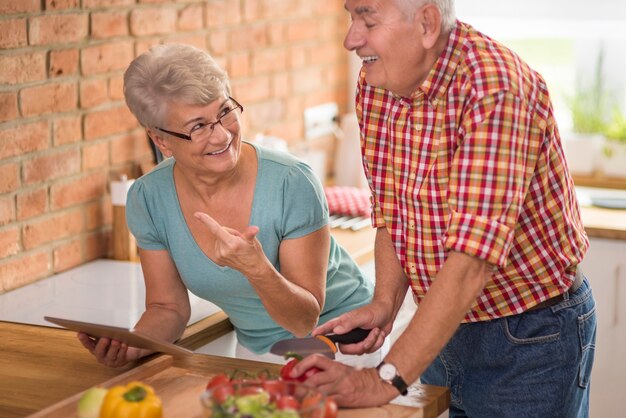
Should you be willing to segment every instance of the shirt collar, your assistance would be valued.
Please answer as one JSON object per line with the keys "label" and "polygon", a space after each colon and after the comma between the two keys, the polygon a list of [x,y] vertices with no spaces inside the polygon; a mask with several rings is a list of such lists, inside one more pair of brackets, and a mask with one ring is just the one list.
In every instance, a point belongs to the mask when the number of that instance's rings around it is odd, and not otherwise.
{"label": "shirt collar", "polygon": [[411,101],[415,102],[419,101],[423,93],[435,108],[443,99],[446,91],[452,79],[453,79],[459,63],[464,53],[463,45],[468,35],[468,26],[457,20],[454,28],[451,32],[446,46],[430,71],[426,79],[422,84],[411,96]]}

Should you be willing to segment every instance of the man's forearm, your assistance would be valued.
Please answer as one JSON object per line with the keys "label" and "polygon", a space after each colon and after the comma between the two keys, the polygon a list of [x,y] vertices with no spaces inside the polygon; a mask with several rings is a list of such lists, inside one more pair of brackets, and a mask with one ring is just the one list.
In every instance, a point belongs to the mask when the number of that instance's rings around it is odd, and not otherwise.
{"label": "man's forearm", "polygon": [[376,236],[375,247],[375,257],[376,283],[374,295],[374,302],[383,304],[393,308],[390,319],[394,320],[404,300],[408,287],[408,282],[406,276],[395,251],[393,244],[389,235],[385,228],[378,228]]}
{"label": "man's forearm", "polygon": [[421,303],[417,311],[406,329],[390,350],[386,360],[396,365],[400,373],[407,383],[414,382],[436,357],[450,339],[484,287],[491,276],[491,266],[484,261],[459,253],[451,253]]}

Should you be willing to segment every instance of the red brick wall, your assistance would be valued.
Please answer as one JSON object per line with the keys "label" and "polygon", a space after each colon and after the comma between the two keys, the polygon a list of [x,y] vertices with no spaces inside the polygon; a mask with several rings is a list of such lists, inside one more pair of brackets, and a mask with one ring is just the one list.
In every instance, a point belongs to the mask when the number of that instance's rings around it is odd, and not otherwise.
{"label": "red brick wall", "polygon": [[[307,106],[336,101],[343,112],[347,108],[348,54],[341,48],[347,20],[341,0],[0,0],[0,294],[94,259],[110,255],[111,210],[108,183],[122,174],[136,175],[138,165],[150,162],[151,156],[144,134],[124,104],[122,92],[123,71],[133,58],[154,44],[172,42],[191,44],[209,50],[230,74],[235,97],[245,106],[244,121],[246,137],[251,138],[257,133],[276,135],[294,145],[303,139],[303,111]],[[331,150],[333,138],[322,138],[315,146]]]}

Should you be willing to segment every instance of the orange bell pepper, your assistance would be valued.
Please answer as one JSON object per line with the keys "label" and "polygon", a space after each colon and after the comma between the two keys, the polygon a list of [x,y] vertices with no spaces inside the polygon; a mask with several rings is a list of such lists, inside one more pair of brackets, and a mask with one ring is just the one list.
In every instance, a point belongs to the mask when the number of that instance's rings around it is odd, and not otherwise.
{"label": "orange bell pepper", "polygon": [[161,399],[156,395],[152,387],[137,381],[133,381],[125,385],[116,386],[108,390],[104,398],[100,411],[100,418],[162,418],[163,415]]}

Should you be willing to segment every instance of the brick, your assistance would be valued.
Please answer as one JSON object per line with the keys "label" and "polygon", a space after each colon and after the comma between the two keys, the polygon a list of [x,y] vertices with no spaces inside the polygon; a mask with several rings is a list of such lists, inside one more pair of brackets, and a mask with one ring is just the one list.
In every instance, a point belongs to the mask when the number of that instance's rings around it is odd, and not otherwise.
{"label": "brick", "polygon": [[254,75],[270,72],[275,72],[287,70],[288,55],[288,51],[283,48],[281,49],[273,49],[254,51],[252,54],[252,71]]}
{"label": "brick", "polygon": [[207,46],[206,37],[204,34],[197,34],[194,32],[182,32],[180,33],[174,34],[164,39],[164,43],[174,43],[185,44],[189,45],[194,46],[203,50],[207,50]]}
{"label": "brick", "polygon": [[258,0],[243,0],[243,9],[242,22],[253,22],[257,21],[262,20],[263,17],[264,3]]}
{"label": "brick", "polygon": [[11,227],[4,229],[0,229],[0,259],[8,257],[15,255],[19,253],[21,249],[20,240],[20,229],[17,227]]}
{"label": "brick", "polygon": [[53,269],[54,273],[58,273],[80,265],[83,260],[82,251],[82,244],[81,239],[77,237],[65,243],[55,246],[53,250]]}
{"label": "brick", "polygon": [[50,189],[50,203],[52,211],[65,208],[87,202],[98,198],[104,195],[106,191],[107,177],[105,171],[98,171],[87,174],[81,174],[78,178],[53,184]]}
{"label": "brick", "polygon": [[229,31],[221,30],[211,30],[208,35],[208,40],[209,52],[215,57],[225,54],[228,49],[229,37]]}
{"label": "brick", "polygon": [[43,50],[38,52],[32,52],[12,54],[3,53],[0,57],[0,67],[3,71],[0,71],[0,84],[18,84],[42,80],[46,80],[46,55]]}
{"label": "brick", "polygon": [[233,81],[232,86],[233,92],[238,101],[245,103],[267,99],[270,97],[271,88],[270,87],[270,78],[266,76],[257,76],[257,77],[241,80]]}
{"label": "brick", "polygon": [[287,97],[291,95],[290,82],[290,77],[289,73],[280,73],[272,75],[272,97],[279,98],[283,97]]}
{"label": "brick", "polygon": [[139,125],[135,118],[125,105],[110,109],[92,112],[84,116],[84,131],[85,139],[91,139],[98,138],[110,135],[123,133],[131,130],[135,128]]}
{"label": "brick", "polygon": [[54,14],[31,17],[29,28],[29,41],[31,45],[41,45],[60,44],[78,42],[87,38],[88,34],[88,16],[85,12],[78,14]]}
{"label": "brick", "polygon": [[110,199],[99,199],[101,200],[85,203],[86,225],[86,231],[93,231],[102,227],[105,225],[110,225],[112,221],[112,213]]}
{"label": "brick", "polygon": [[5,292],[16,289],[32,282],[50,275],[51,265],[50,255],[46,250],[41,250],[32,253],[26,254],[17,258],[13,258],[0,264],[0,292]]}
{"label": "brick", "polygon": [[109,98],[112,100],[124,100],[123,87],[124,82],[122,74],[118,76],[114,76],[109,79],[108,86]]}
{"label": "brick", "polygon": [[134,0],[82,0],[82,5],[83,9],[98,9],[119,6],[128,6],[133,5],[137,2]]}
{"label": "brick", "polygon": [[232,30],[229,48],[231,51],[252,50],[260,48],[264,48],[268,46],[268,38],[265,24],[258,24],[252,26],[238,27]]}
{"label": "brick", "polygon": [[19,163],[8,163],[6,164],[0,165],[0,194],[5,193],[12,192],[16,190],[20,186],[19,171]]}
{"label": "brick", "polygon": [[308,48],[296,47],[289,47],[288,60],[289,68],[291,69],[306,68],[310,62],[309,56],[311,55]]}
{"label": "brick", "polygon": [[0,20],[0,49],[5,49],[22,47],[27,45],[27,35],[26,24],[27,22],[25,18],[18,18],[14,19]]}
{"label": "brick", "polygon": [[80,172],[80,155],[79,151],[75,149],[65,150],[39,156],[23,162],[23,180],[25,184],[32,184],[48,180],[53,180]]}
{"label": "brick", "polygon": [[285,119],[286,114],[285,101],[276,99],[271,99],[273,100],[266,101],[253,105],[248,106],[249,110],[248,114],[248,118],[252,130],[257,131],[263,131],[269,122],[281,120]]}
{"label": "brick", "polygon": [[318,68],[309,68],[302,70],[294,71],[292,75],[292,91],[295,93],[308,93],[313,91],[324,85],[323,81],[322,71]]}
{"label": "brick", "polygon": [[251,71],[250,54],[247,50],[242,52],[235,53],[228,55],[228,63],[226,69],[230,79],[236,79],[250,76],[252,72]]}
{"label": "brick", "polygon": [[24,220],[43,215],[49,207],[48,200],[48,189],[47,185],[42,187],[17,193],[17,220]]}
{"label": "brick", "polygon": [[58,10],[71,9],[75,9],[79,7],[79,0],[46,0],[45,5],[45,10]]}
{"label": "brick", "polygon": [[0,226],[5,225],[11,222],[14,222],[16,218],[15,199],[13,195],[7,195],[9,196],[0,197]]}
{"label": "brick", "polygon": [[206,16],[207,28],[212,28],[237,25],[242,22],[242,17],[241,13],[240,0],[214,0],[209,3],[205,10]]}
{"label": "brick", "polygon": [[128,13],[124,11],[104,11],[100,12],[95,12],[91,14],[91,37],[94,39],[104,39],[119,36],[127,36],[129,32],[127,21]]}
{"label": "brick", "polygon": [[49,66],[48,73],[50,78],[57,77],[74,75],[78,73],[79,53],[78,49],[65,49],[61,50],[56,50],[50,51],[49,58]]}
{"label": "brick", "polygon": [[17,98],[17,94],[14,92],[7,92],[5,93],[0,93],[0,123],[11,120],[16,119],[18,115]]}
{"label": "brick", "polygon": [[286,41],[286,30],[287,24],[280,22],[275,22],[267,28],[268,32],[268,36],[269,44],[272,45],[284,44]]}
{"label": "brick", "polygon": [[0,0],[0,15],[6,15],[10,14],[23,13],[36,12],[41,11],[41,0]]}
{"label": "brick", "polygon": [[176,9],[171,7],[157,7],[145,9],[135,9],[131,11],[130,18],[130,31],[133,36],[141,36],[172,33],[176,31],[177,15]]}
{"label": "brick", "polygon": [[70,111],[77,108],[77,88],[74,82],[68,83],[55,83],[21,89],[20,94],[21,110],[23,116],[36,116],[50,113]]}
{"label": "brick", "polygon": [[50,137],[50,131],[49,122],[45,120],[24,124],[8,129],[0,130],[0,160],[46,149],[49,145]]}
{"label": "brick", "polygon": [[84,48],[81,54],[81,68],[84,76],[106,73],[118,70],[125,70],[134,57],[133,54],[133,46],[131,41],[120,41]]}
{"label": "brick", "polygon": [[118,137],[111,141],[111,164],[115,165],[130,162],[136,162],[143,156],[150,154],[149,141],[146,134],[143,130],[137,130],[131,134]]}
{"label": "brick", "polygon": [[85,262],[90,261],[96,259],[107,257],[111,252],[109,251],[110,245],[111,240],[109,231],[98,231],[87,235],[85,246]]}
{"label": "brick", "polygon": [[202,29],[204,26],[204,8],[203,4],[192,4],[188,5],[181,10],[178,15],[178,30],[183,31],[189,31]]}
{"label": "brick", "polygon": [[97,143],[84,145],[83,150],[82,165],[83,171],[90,170],[97,168],[107,167],[109,163],[109,143],[105,141]]}
{"label": "brick", "polygon": [[68,117],[64,117],[58,118],[53,121],[53,139],[54,145],[63,145],[80,141],[82,139],[81,120],[81,116],[70,116]]}
{"label": "brick", "polygon": [[83,231],[84,223],[80,208],[75,209],[61,212],[53,213],[43,219],[28,222],[24,225],[22,233],[23,237],[23,245],[26,250],[32,249],[46,244],[73,236]]}
{"label": "brick", "polygon": [[311,18],[301,19],[292,21],[288,25],[286,34],[287,42],[294,43],[305,41],[313,41],[318,39],[320,35],[319,22],[317,19]]}
{"label": "brick", "polygon": [[103,104],[108,101],[108,80],[104,78],[99,78],[97,79],[83,79],[80,83],[80,108],[85,109]]}

